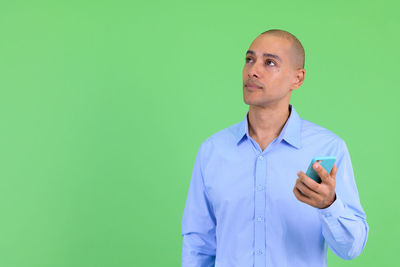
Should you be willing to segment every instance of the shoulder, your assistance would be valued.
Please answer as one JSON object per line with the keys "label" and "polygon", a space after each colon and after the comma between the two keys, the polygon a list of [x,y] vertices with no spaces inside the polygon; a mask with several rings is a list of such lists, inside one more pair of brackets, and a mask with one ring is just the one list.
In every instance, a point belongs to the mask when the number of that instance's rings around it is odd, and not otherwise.
{"label": "shoulder", "polygon": [[331,154],[339,156],[343,155],[344,152],[348,151],[346,142],[340,135],[318,124],[302,118],[302,129],[301,134],[302,144],[307,147],[317,147],[323,150],[327,150]]}
{"label": "shoulder", "polygon": [[214,133],[208,136],[201,144],[201,148],[204,150],[219,149],[231,147],[235,142],[238,135],[238,133],[240,126],[240,122],[221,129]]}
{"label": "shoulder", "polygon": [[323,139],[329,142],[331,142],[344,143],[344,139],[336,133],[318,124],[305,119],[301,118],[302,124],[302,137],[308,139]]}

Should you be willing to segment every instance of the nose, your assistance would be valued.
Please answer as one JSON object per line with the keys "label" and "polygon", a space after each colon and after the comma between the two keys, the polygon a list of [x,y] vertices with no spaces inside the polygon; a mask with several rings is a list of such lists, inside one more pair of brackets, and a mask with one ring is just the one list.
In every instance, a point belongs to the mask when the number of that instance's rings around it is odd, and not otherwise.
{"label": "nose", "polygon": [[261,74],[258,64],[255,64],[249,68],[248,71],[248,77],[255,77],[259,78],[260,76],[260,72]]}

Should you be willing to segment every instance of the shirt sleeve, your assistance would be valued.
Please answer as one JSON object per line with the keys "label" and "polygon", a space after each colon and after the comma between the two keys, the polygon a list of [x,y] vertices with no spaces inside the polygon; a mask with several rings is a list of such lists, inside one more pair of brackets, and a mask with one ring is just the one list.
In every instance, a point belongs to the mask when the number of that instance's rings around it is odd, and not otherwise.
{"label": "shirt sleeve", "polygon": [[181,233],[183,237],[182,254],[182,267],[211,267],[215,265],[216,243],[216,221],[212,206],[207,194],[204,184],[202,167],[204,144],[203,142],[198,151],[195,161],[183,214],[181,228]]}
{"label": "shirt sleeve", "polygon": [[340,140],[340,147],[339,154],[337,161],[336,188],[336,200],[328,207],[324,209],[318,209],[322,224],[322,232],[325,239],[331,249],[335,254],[343,259],[348,260],[355,258],[361,253],[365,246],[367,239],[369,228],[366,219],[366,215],[360,203],[359,197],[356,185],[351,161],[348,149],[344,140]]}

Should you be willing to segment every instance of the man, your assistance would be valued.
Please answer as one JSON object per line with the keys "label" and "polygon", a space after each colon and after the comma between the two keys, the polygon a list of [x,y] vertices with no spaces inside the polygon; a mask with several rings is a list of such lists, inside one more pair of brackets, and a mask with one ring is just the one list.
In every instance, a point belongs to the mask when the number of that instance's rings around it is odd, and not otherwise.
{"label": "man", "polygon": [[[296,37],[283,30],[269,30],[259,35],[250,45],[243,70],[243,101],[249,105],[249,110],[241,122],[215,133],[202,143],[197,153],[182,220],[182,267],[266,267],[316,267],[327,266],[327,246],[339,257],[349,260],[357,257],[365,246],[369,229],[364,211],[360,203],[349,153],[345,141],[331,131],[300,117],[293,106],[289,104],[291,93],[303,83],[305,75],[304,62],[304,49]],[[304,173],[312,158],[317,156],[335,156],[337,160],[330,173],[317,164],[312,166],[323,181],[318,184]]]}

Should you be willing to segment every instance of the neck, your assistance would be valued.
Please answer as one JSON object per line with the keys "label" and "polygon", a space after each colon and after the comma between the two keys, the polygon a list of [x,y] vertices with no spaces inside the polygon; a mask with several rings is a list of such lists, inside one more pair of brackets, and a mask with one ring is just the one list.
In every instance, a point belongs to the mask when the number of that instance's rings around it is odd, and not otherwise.
{"label": "neck", "polygon": [[273,139],[277,137],[280,133],[284,126],[290,114],[289,107],[289,103],[282,103],[274,106],[263,107],[255,106],[250,106],[248,116],[248,124],[249,134],[252,138],[257,140],[268,139]]}

